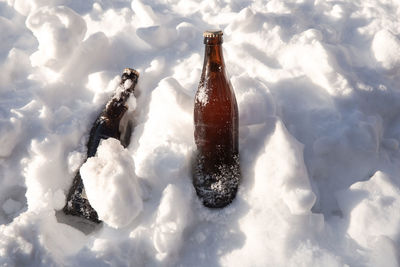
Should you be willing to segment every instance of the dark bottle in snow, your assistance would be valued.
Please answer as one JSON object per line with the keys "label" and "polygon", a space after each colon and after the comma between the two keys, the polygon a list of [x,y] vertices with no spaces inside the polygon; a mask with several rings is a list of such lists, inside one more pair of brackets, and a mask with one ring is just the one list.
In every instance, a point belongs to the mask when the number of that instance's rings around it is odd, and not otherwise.
{"label": "dark bottle in snow", "polygon": [[193,183],[198,196],[202,199],[204,206],[212,208],[221,208],[231,203],[235,196],[237,191],[241,176],[239,163],[238,140],[238,108],[234,92],[226,74],[222,51],[222,31],[206,31],[203,35],[204,37],[205,51],[204,63],[200,81],[197,92],[195,96],[194,111],[194,133],[195,143],[197,147],[193,173]]}
{"label": "dark bottle in snow", "polygon": [[[130,122],[125,125],[121,125],[121,121],[128,109],[126,103],[128,99],[133,92],[138,80],[139,75],[137,71],[129,68],[126,68],[123,72],[120,84],[112,99],[108,102],[105,108],[98,117],[94,123],[90,132],[89,140],[87,144],[87,158],[95,156],[99,144],[101,139],[114,138],[120,140],[121,143],[125,148],[129,143],[132,128]],[[67,197],[67,202],[62,211],[66,214],[80,217],[96,223],[100,223],[97,212],[92,208],[87,198],[79,170],[74,179]]]}

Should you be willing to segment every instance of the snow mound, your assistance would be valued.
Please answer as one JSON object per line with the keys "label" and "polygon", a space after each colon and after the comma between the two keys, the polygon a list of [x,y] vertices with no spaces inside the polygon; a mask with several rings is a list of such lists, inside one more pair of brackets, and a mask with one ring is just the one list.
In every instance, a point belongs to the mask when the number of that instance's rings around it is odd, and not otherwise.
{"label": "snow mound", "polygon": [[[391,176],[378,170],[368,181],[353,184],[349,189],[338,193],[338,201],[345,215],[350,217],[350,223],[347,232],[358,244],[366,248],[372,243],[377,242],[380,237],[384,237],[390,240],[396,239],[398,235],[398,231],[400,223],[400,215],[396,212],[400,206],[400,189],[397,184],[393,183]],[[377,217],[372,221],[369,219]]]}
{"label": "snow mound", "polygon": [[27,19],[27,26],[39,40],[39,44],[38,51],[31,55],[31,61],[33,66],[44,66],[56,70],[58,70],[64,66],[65,59],[70,56],[73,51],[77,48],[84,37],[86,32],[86,23],[78,14],[69,8],[60,6],[56,7],[48,7],[48,6],[39,9],[29,15]]}
{"label": "snow mound", "polygon": [[381,30],[375,34],[372,44],[372,49],[375,57],[378,62],[386,69],[392,72],[396,70],[400,67],[400,42],[399,38],[389,31],[384,29],[385,30]]}
{"label": "snow mound", "polygon": [[191,190],[185,192],[176,185],[168,185],[163,191],[160,205],[158,209],[155,223],[154,238],[154,246],[158,252],[157,256],[161,258],[173,255],[179,252],[183,243],[183,232],[190,222],[192,218],[192,212],[190,208],[191,200]]}

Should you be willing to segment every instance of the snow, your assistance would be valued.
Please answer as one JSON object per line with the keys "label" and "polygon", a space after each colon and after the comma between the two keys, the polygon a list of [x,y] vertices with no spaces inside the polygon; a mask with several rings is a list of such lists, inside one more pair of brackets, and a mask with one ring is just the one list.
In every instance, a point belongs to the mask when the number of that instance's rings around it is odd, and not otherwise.
{"label": "snow", "polygon": [[81,167],[80,172],[87,196],[90,201],[91,206],[96,210],[100,219],[110,226],[116,228],[121,228],[126,226],[142,211],[142,202],[140,189],[136,176],[135,178],[134,162],[131,156],[122,146],[118,140],[111,138],[102,141],[97,150],[96,156],[88,159]]}
{"label": "snow", "polygon": [[183,236],[183,232],[189,223],[193,215],[188,205],[184,203],[190,202],[192,197],[192,191],[179,188],[178,186],[170,184],[164,189],[158,209],[155,221],[154,232],[153,238],[155,247],[158,252],[156,256],[162,260],[165,257],[176,255],[184,244]]}
{"label": "snow", "polygon": [[[337,1],[303,0],[206,0],[198,2],[191,0],[87,0],[0,0],[0,177],[0,266],[399,266],[400,228],[400,118],[400,78],[400,3],[389,0],[341,0]],[[242,179],[235,200],[224,209],[208,209],[203,206],[197,196],[191,181],[192,164],[195,147],[193,133],[193,104],[201,73],[204,53],[203,30],[221,29],[224,33],[223,51],[227,70],[238,101],[240,130],[239,148]],[[135,96],[128,101],[134,125],[130,145],[125,149],[116,140],[110,139],[101,142],[96,155],[85,162],[86,146],[91,125],[117,89],[122,71],[126,66],[138,70],[140,75]],[[87,195],[104,223],[90,233],[59,219],[59,211],[63,208],[72,179],[80,167]]]}
{"label": "snow", "polygon": [[[368,244],[381,236],[385,236],[391,239],[395,239],[398,234],[397,229],[400,219],[396,211],[399,205],[399,188],[391,182],[390,176],[379,171],[367,181],[354,183],[347,191],[339,192],[339,203],[346,215],[351,217],[350,223],[347,232],[358,244],[364,247],[368,247]],[[355,206],[350,210],[347,203],[352,203],[356,199],[360,198],[360,195],[364,196],[360,202],[352,204]],[[377,217],[374,221],[369,221],[370,216]]]}
{"label": "snow", "polygon": [[21,203],[12,199],[7,199],[9,200],[5,201],[2,207],[4,211],[6,214],[10,214],[18,212],[21,209],[22,205]]}
{"label": "snow", "polygon": [[375,57],[377,61],[381,64],[383,68],[387,69],[389,71],[396,71],[400,60],[400,40],[394,34],[387,30],[381,30],[375,34],[374,38],[372,42],[372,49]]}

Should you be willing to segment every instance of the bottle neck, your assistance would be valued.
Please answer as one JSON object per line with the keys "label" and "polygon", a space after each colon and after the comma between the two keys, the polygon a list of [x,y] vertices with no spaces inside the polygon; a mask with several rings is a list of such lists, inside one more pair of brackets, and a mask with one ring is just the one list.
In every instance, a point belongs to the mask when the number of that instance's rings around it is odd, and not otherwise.
{"label": "bottle neck", "polygon": [[103,116],[109,119],[119,123],[122,117],[128,109],[126,105],[126,102],[130,96],[134,91],[136,84],[137,84],[139,75],[137,71],[132,69],[126,68],[124,72],[121,77],[121,81],[118,88],[117,92],[109,102],[108,102]]}
{"label": "bottle neck", "polygon": [[203,74],[206,75],[210,73],[211,72],[217,72],[215,73],[222,72],[222,74],[225,70],[225,66],[223,56],[222,47],[221,43],[217,44],[207,44],[206,42],[205,47],[205,52],[203,70]]}

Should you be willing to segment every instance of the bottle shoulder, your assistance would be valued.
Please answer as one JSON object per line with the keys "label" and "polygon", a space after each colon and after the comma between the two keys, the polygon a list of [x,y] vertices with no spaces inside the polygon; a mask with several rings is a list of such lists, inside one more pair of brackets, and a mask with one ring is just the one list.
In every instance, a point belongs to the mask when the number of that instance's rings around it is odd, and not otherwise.
{"label": "bottle shoulder", "polygon": [[203,95],[205,94],[212,95],[217,98],[220,96],[229,95],[234,93],[232,86],[229,79],[228,79],[226,74],[222,72],[212,72],[210,73],[203,73],[200,80],[196,94],[200,94]]}

